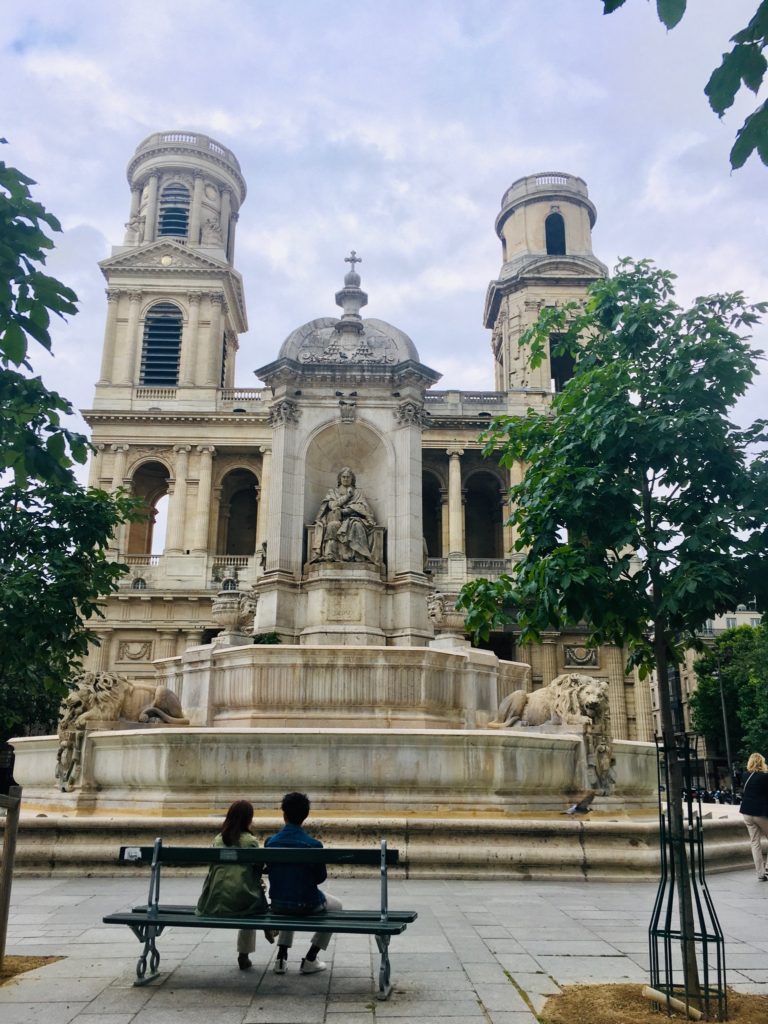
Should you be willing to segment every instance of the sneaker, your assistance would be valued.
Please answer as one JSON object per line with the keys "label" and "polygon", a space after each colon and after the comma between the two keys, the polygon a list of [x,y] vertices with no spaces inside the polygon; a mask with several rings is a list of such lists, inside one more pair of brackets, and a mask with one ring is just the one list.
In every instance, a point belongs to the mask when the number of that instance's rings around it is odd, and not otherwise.
{"label": "sneaker", "polygon": [[252,962],[247,954],[241,953],[238,956],[238,965],[240,970],[244,970],[248,969],[252,967]]}
{"label": "sneaker", "polygon": [[301,960],[300,973],[305,974],[319,973],[326,970],[327,966],[325,962],[318,960],[311,961],[304,958]]}
{"label": "sneaker", "polygon": [[273,970],[274,974],[285,974],[287,969],[285,959],[277,958],[274,965]]}
{"label": "sneaker", "polygon": [[765,874],[757,876],[757,880],[763,882],[768,880],[768,876],[767,877]]}

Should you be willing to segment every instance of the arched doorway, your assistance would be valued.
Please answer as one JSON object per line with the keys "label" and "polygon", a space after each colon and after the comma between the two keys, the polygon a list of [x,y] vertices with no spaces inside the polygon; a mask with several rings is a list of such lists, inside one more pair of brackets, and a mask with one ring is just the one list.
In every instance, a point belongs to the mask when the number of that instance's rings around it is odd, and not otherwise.
{"label": "arched doorway", "polygon": [[129,527],[127,554],[147,554],[162,551],[164,546],[164,537],[159,536],[155,539],[155,527],[163,504],[168,494],[169,470],[160,462],[147,462],[139,466],[132,477],[131,486],[133,495],[142,501],[146,515],[141,520],[131,523]]}
{"label": "arched doorway", "polygon": [[492,473],[485,471],[479,471],[472,474],[466,481],[465,500],[466,552],[468,559],[478,559],[482,558],[499,559],[504,558],[503,545],[503,512],[502,491],[499,479]]}
{"label": "arched doorway", "polygon": [[218,554],[250,556],[255,553],[258,507],[258,479],[254,473],[245,469],[238,469],[230,472],[223,478],[221,497],[218,538]]}

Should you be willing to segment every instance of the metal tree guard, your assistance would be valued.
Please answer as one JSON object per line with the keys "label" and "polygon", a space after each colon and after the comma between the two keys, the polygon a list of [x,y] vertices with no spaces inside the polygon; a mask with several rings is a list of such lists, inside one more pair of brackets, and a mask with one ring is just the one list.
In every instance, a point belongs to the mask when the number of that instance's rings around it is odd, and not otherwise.
{"label": "metal tree guard", "polygon": [[[703,834],[700,798],[693,796],[692,737],[679,733],[675,738],[677,758],[682,767],[685,790],[685,810],[684,835],[680,838],[674,837],[669,802],[662,799],[670,793],[668,753],[662,738],[656,737],[659,803],[660,880],[649,928],[649,939],[651,986],[671,998],[676,998],[690,1005],[695,994],[688,991],[688,981],[684,968],[683,946],[693,940],[700,977],[700,996],[706,1016],[711,1019],[713,1008],[717,1008],[717,1020],[727,1020],[726,975],[723,934],[705,878]],[[688,868],[695,920],[693,936],[683,929],[678,909],[679,888]],[[667,1000],[667,1012],[671,1017],[672,1007]]]}

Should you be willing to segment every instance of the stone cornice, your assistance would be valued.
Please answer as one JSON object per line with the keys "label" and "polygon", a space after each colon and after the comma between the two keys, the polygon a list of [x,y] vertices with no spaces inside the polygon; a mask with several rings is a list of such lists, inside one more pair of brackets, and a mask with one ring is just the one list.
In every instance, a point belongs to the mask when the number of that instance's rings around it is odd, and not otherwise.
{"label": "stone cornice", "polygon": [[442,375],[423,364],[410,360],[392,365],[383,365],[368,363],[318,363],[304,364],[284,357],[254,371],[257,377],[272,386],[276,384],[309,381],[313,383],[350,383],[362,385],[368,382],[395,386],[407,383],[415,383],[428,386],[439,380]]}

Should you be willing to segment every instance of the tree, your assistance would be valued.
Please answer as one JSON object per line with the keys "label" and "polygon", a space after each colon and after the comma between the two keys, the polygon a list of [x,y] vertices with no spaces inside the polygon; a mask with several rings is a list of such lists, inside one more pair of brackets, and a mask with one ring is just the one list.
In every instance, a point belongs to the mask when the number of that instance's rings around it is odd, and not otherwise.
{"label": "tree", "polygon": [[[703,297],[686,310],[674,303],[674,276],[645,261],[620,262],[613,277],[592,284],[583,308],[574,303],[543,310],[536,324],[519,339],[533,366],[542,363],[548,351],[574,359],[574,376],[552,400],[551,411],[496,418],[484,438],[486,455],[499,450],[501,464],[525,467],[523,479],[510,490],[519,557],[511,574],[493,582],[477,580],[463,588],[459,603],[476,638],[486,638],[493,627],[514,615],[523,643],[540,640],[541,631],[587,622],[590,644],[612,643],[627,647],[642,676],[656,670],[662,729],[671,774],[669,799],[674,837],[683,838],[681,770],[676,758],[667,668],[708,619],[756,596],[761,608],[768,606],[768,460],[768,424],[762,420],[743,430],[729,421],[728,412],[756,375],[756,357],[745,334],[766,310],[766,304],[747,305],[741,293]],[[683,947],[690,993],[698,991],[693,941]],[[681,878],[681,919],[693,937],[690,891]]]}
{"label": "tree", "polygon": [[[721,117],[732,105],[743,84],[756,95],[763,81],[768,64],[763,52],[768,44],[768,0],[761,0],[754,15],[745,28],[731,38],[733,45],[729,52],[723,54],[722,62],[711,74],[704,91],[713,110]],[[768,165],[768,100],[757,107],[747,118],[737,133],[736,140],[730,152],[731,168],[739,169],[756,149],[764,165]],[[670,30],[681,21],[686,11],[687,0],[656,0],[659,19]],[[612,13],[625,4],[626,0],[602,0],[605,15]]]}
{"label": "tree", "polygon": [[690,698],[693,725],[716,750],[725,751],[724,725],[720,693],[721,683],[727,712],[730,748],[744,764],[751,752],[768,749],[768,626],[762,625],[758,627],[744,626],[727,630],[717,637],[696,661],[694,667],[698,682]]}
{"label": "tree", "polygon": [[98,601],[113,591],[127,567],[107,560],[105,550],[116,525],[137,514],[134,500],[79,485],[73,470],[74,463],[84,463],[90,448],[85,437],[64,427],[61,418],[73,411],[69,402],[33,375],[29,352],[30,339],[51,351],[50,314],[62,317],[76,313],[76,296],[70,289],[42,271],[46,253],[53,245],[45,230],[61,231],[58,221],[31,197],[29,177],[0,161],[0,608],[0,648],[4,652],[0,683],[0,741],[37,721],[49,723],[51,711],[67,687],[67,682],[95,635],[87,624],[91,617],[100,615]]}

